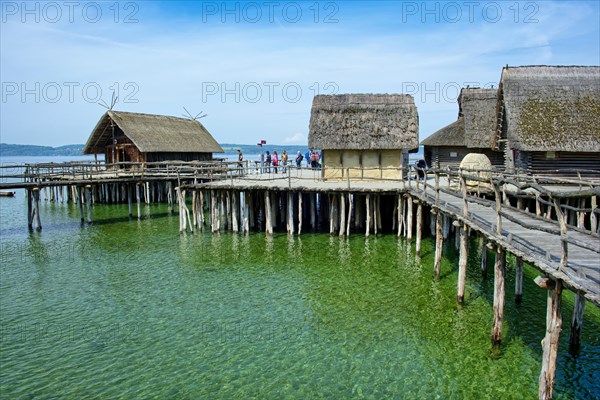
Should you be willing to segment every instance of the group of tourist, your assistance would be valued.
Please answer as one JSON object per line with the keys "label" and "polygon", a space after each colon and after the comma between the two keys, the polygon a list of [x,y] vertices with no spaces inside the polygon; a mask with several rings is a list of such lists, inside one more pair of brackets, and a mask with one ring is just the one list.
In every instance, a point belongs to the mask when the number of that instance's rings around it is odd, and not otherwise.
{"label": "group of tourist", "polygon": [[[292,165],[288,153],[284,149],[280,156],[276,150],[274,150],[272,155],[267,149],[265,156],[263,165],[270,168],[265,170],[270,173],[272,165],[274,173],[277,173],[280,168],[283,174],[287,173],[288,165]],[[321,154],[317,151],[311,148],[304,155],[299,151],[298,151],[294,161],[297,168],[302,168],[302,161],[305,160],[307,168],[317,169],[321,167]],[[240,149],[238,149],[238,164],[241,171],[243,171],[243,155]]]}

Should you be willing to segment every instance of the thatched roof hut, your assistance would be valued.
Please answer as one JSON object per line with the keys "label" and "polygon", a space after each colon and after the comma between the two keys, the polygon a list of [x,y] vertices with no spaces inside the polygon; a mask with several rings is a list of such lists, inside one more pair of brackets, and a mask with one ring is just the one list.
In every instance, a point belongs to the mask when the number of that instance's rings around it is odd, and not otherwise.
{"label": "thatched roof hut", "polygon": [[425,149],[426,162],[431,166],[441,168],[451,165],[458,166],[465,155],[472,153],[484,154],[496,165],[503,164],[502,154],[491,150],[496,130],[497,89],[469,88],[463,88],[458,96],[459,113],[456,121],[437,131],[421,142]]}
{"label": "thatched roof hut", "polygon": [[[201,123],[192,119],[167,116],[115,111],[111,110],[103,115],[92,132],[83,150],[83,154],[92,154],[105,153],[108,158],[112,158],[113,146],[120,150],[115,156],[115,161],[149,161],[182,160],[186,161],[211,159],[214,152],[224,152],[221,147]],[[114,129],[114,143],[113,140],[113,127]]]}
{"label": "thatched roof hut", "polygon": [[506,66],[502,72],[500,87],[504,114],[499,121],[498,130],[507,139],[511,149],[525,151],[600,152],[600,66],[534,66],[512,67]]}
{"label": "thatched roof hut", "polygon": [[401,94],[344,94],[342,95],[318,95],[314,97],[311,113],[309,134],[308,136],[309,146],[314,148],[343,150],[344,149],[362,150],[418,148],[418,114],[412,96]]}

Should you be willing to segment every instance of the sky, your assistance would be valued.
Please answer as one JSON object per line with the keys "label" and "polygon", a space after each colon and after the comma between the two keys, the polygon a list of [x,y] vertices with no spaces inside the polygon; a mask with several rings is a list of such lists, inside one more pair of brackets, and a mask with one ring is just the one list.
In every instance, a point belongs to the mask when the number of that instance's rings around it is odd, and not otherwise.
{"label": "sky", "polygon": [[306,144],[312,100],[315,94],[370,93],[405,93],[414,96],[420,119],[419,134],[421,140],[458,118],[456,98],[461,87],[497,87],[503,65],[600,65],[600,1],[307,1],[206,2],[116,1],[1,1],[0,78],[2,89],[0,108],[0,142],[57,146],[85,142],[115,94],[114,110],[178,116],[197,116],[219,143],[254,144],[263,139],[272,144]]}

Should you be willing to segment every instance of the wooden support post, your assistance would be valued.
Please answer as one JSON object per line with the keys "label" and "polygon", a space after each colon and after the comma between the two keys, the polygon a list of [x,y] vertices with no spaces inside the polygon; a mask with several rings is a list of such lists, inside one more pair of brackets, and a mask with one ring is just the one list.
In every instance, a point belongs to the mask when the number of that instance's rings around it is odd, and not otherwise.
{"label": "wooden support post", "polygon": [[416,234],[416,255],[420,255],[421,251],[422,232],[423,218],[422,213],[422,209],[423,207],[421,202],[419,202],[417,206],[417,210],[416,217],[417,221]]}
{"label": "wooden support post", "polygon": [[243,199],[244,197],[244,207],[243,228],[243,233],[248,235],[249,231],[249,227],[250,223],[249,222],[250,216],[249,214],[251,206],[251,196],[250,192],[244,192]]}
{"label": "wooden support post", "polygon": [[198,207],[199,217],[199,228],[201,228],[202,229],[205,223],[204,204],[204,191],[201,190],[199,193],[199,203]]}
{"label": "wooden support post", "polygon": [[316,230],[316,193],[311,193],[309,194],[310,198],[310,224],[312,231]]}
{"label": "wooden support post", "polygon": [[90,187],[86,185],[85,190],[86,209],[87,213],[87,222],[89,223],[93,222],[91,220],[91,200]]}
{"label": "wooden support post", "polygon": [[232,224],[231,222],[233,234],[234,233],[238,233],[239,229],[238,213],[239,209],[239,192],[235,191],[234,190],[231,194],[231,206]]}
{"label": "wooden support post", "polygon": [[132,217],[132,192],[131,185],[129,184],[127,184],[127,195],[128,207],[128,211],[129,217]]}
{"label": "wooden support post", "polygon": [[84,222],[85,220],[84,212],[83,207],[83,187],[79,187],[77,196],[78,198],[78,202],[80,214],[80,218],[81,222]]}
{"label": "wooden support post", "polygon": [[598,231],[598,219],[597,215],[595,211],[597,207],[597,195],[596,197],[595,195],[591,197],[591,209],[590,220],[591,232],[593,233],[597,233]]}
{"label": "wooden support post", "polygon": [[267,235],[272,235],[273,233],[272,220],[272,216],[271,197],[269,191],[265,191],[264,197],[265,199],[265,231]]}
{"label": "wooden support post", "polygon": [[484,236],[481,236],[480,249],[481,247],[481,270],[483,277],[487,276],[487,242]]}
{"label": "wooden support post", "polygon": [[[146,182],[145,185],[145,202],[146,204],[150,204],[150,187],[149,182]],[[181,194],[181,189],[179,193]]]}
{"label": "wooden support post", "polygon": [[168,211],[170,215],[173,211],[173,193],[172,182],[169,181],[167,184],[168,188],[167,196],[168,206]]}
{"label": "wooden support post", "polygon": [[27,213],[28,227],[31,231],[32,230],[33,218],[33,197],[32,190],[28,189],[26,189],[27,199]]}
{"label": "wooden support post", "polygon": [[[292,191],[288,191],[287,202],[287,228],[288,234],[289,234],[293,235],[295,230],[294,225],[294,194]],[[291,176],[291,171],[288,171],[288,175]]]}
{"label": "wooden support post", "polygon": [[544,339],[542,341],[543,354],[541,371],[539,379],[539,388],[538,399],[552,399],[552,394],[555,377],[556,367],[556,360],[558,351],[559,339],[562,323],[561,307],[562,297],[562,281],[558,280],[552,285],[548,285],[547,309],[546,324],[546,331]]}
{"label": "wooden support post", "polygon": [[335,219],[337,216],[337,200],[336,202],[337,197],[336,194],[330,194],[329,196],[328,194],[329,204],[329,217],[330,235],[333,235],[335,231]]}
{"label": "wooden support post", "polygon": [[404,227],[404,198],[402,194],[400,194],[399,196],[398,194],[397,215],[397,237],[401,237]]}
{"label": "wooden support post", "polygon": [[365,236],[368,238],[370,233],[371,217],[370,202],[371,196],[370,194],[366,194],[366,229]]}
{"label": "wooden support post", "polygon": [[506,252],[502,247],[498,246],[496,250],[496,256],[494,280],[494,295],[493,306],[494,314],[492,332],[492,343],[494,347],[498,347],[500,345],[502,337],[502,331],[504,311],[505,295],[505,274]]}
{"label": "wooden support post", "polygon": [[226,191],[225,193],[224,191],[225,203],[224,210],[225,218],[225,222],[224,226],[225,230],[229,230],[231,229],[232,213],[231,215],[232,210],[231,197],[230,191]]}
{"label": "wooden support post", "polygon": [[346,205],[345,198],[343,193],[339,193],[339,203],[340,205],[339,210],[340,216],[339,221],[340,219],[339,226],[339,236],[341,237],[345,235],[346,223]]}
{"label": "wooden support post", "polygon": [[577,354],[580,347],[580,337],[583,324],[584,316],[585,300],[584,293],[580,291],[577,291],[575,297],[575,301],[572,321],[570,330],[569,351],[573,354]]}
{"label": "wooden support post", "polygon": [[465,289],[466,283],[466,278],[468,259],[468,229],[466,225],[463,225],[459,228],[456,229],[461,231],[456,233],[460,236],[459,270],[458,273],[458,283],[457,300],[460,304],[464,302]]}
{"label": "wooden support post", "polygon": [[413,225],[413,201],[412,197],[408,196],[406,200],[407,202],[407,234],[406,236],[407,240],[411,241],[412,239]]}
{"label": "wooden support post", "polygon": [[136,192],[137,210],[137,218],[140,219],[141,217],[141,203],[140,184],[142,184],[143,183],[140,183],[136,184]]}
{"label": "wooden support post", "polygon": [[555,210],[559,224],[561,233],[561,243],[562,251],[561,258],[560,269],[563,270],[567,267],[568,259],[568,247],[566,239],[567,233],[567,225],[561,209],[560,204],[558,198],[553,200]]}
{"label": "wooden support post", "polygon": [[515,300],[516,304],[520,304],[522,302],[523,292],[523,260],[519,257],[517,257],[515,267]]}
{"label": "wooden support post", "polygon": [[536,214],[537,216],[541,216],[542,213],[540,199],[540,195],[538,194],[535,195],[536,210]]}
{"label": "wooden support post", "polygon": [[348,194],[348,199],[349,209],[347,218],[346,235],[349,236],[351,231],[351,221],[352,215],[354,208],[354,200],[353,196],[349,193]]}
{"label": "wooden support post", "polygon": [[41,221],[40,208],[40,192],[39,188],[35,188],[31,191],[33,191],[33,207],[36,225],[36,230],[41,231],[42,229]]}
{"label": "wooden support post", "polygon": [[300,235],[302,230],[303,210],[303,195],[302,191],[297,193],[298,201],[298,235]]}
{"label": "wooden support post", "polygon": [[374,219],[375,223],[375,227],[374,232],[376,236],[382,229],[381,212],[381,195],[377,194],[375,200]]}
{"label": "wooden support post", "polygon": [[443,218],[442,213],[438,210],[436,210],[436,243],[434,263],[434,273],[435,277],[439,277],[441,268],[441,264],[443,241]]}

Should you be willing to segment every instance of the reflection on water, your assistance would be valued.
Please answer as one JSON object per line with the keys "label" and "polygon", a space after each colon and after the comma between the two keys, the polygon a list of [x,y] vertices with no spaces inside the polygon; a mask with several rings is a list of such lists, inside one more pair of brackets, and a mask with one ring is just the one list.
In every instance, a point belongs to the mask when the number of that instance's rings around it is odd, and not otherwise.
{"label": "reflection on water", "polygon": [[[250,398],[347,398],[351,397],[400,398],[535,398],[541,357],[540,343],[545,327],[545,293],[532,282],[537,273],[526,267],[524,283],[524,303],[517,307],[511,299],[512,267],[508,271],[505,336],[500,355],[490,354],[493,280],[481,278],[477,242],[472,242],[465,305],[456,306],[457,262],[452,239],[446,249],[440,279],[433,279],[433,242],[424,239],[421,258],[414,257],[414,245],[393,235],[367,238],[360,234],[344,238],[322,234],[286,235],[210,233],[178,234],[178,215],[169,217],[165,206],[144,206],[145,219],[128,219],[127,206],[93,207],[94,223],[80,225],[76,206],[42,204],[43,232],[30,234],[26,227],[24,198],[11,202],[0,201],[1,224],[0,309],[0,389],[3,397],[114,398]],[[573,295],[566,293],[563,308],[565,327],[561,338],[556,387],[556,398],[599,398],[600,388],[598,377],[600,361],[600,312],[593,306],[586,307],[581,356],[573,357],[566,353]]]}

